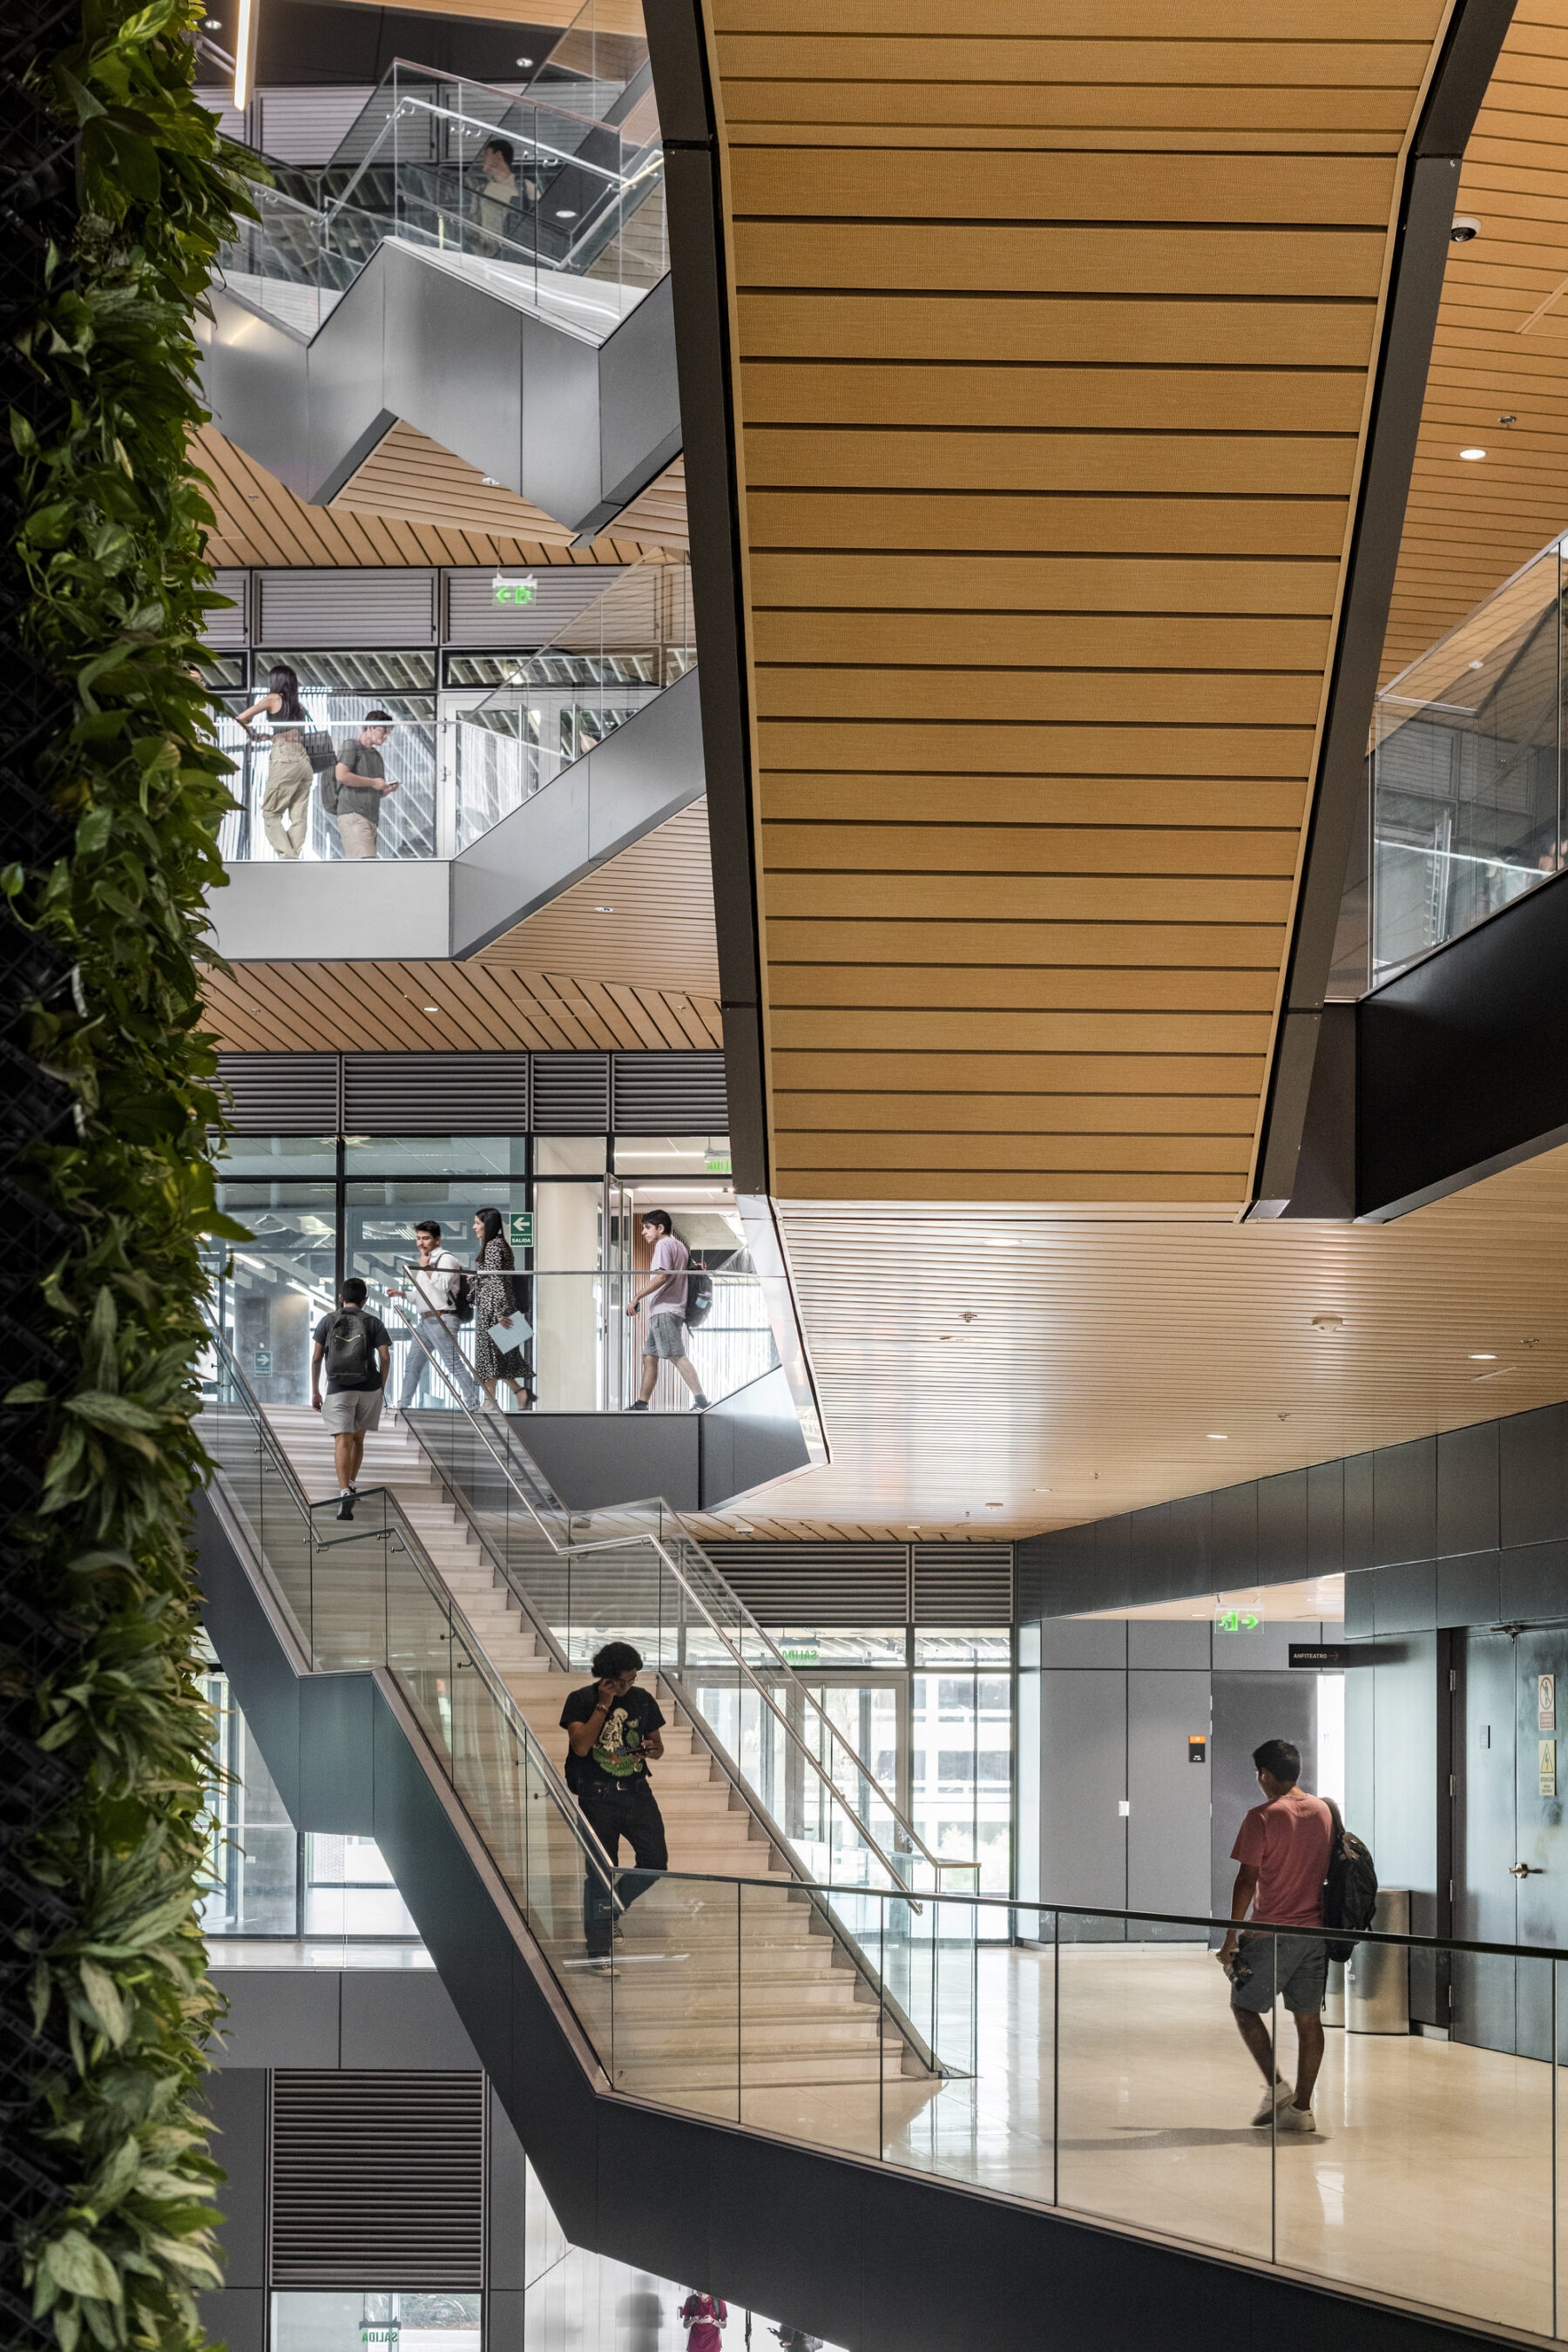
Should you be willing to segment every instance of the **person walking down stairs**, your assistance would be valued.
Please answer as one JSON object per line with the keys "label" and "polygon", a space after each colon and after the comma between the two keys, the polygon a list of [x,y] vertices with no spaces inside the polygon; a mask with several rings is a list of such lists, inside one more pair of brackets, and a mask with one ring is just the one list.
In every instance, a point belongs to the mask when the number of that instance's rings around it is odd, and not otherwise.
{"label": "person walking down stairs", "polygon": [[[366,1434],[378,1427],[391,1352],[390,1337],[380,1318],[365,1311],[366,1284],[359,1277],[348,1277],[339,1292],[339,1311],[322,1318],[314,1331],[310,1370],[311,1403],[333,1434],[335,1467],[339,1484],[339,1520],[352,1520]],[[324,1401],[321,1386],[323,1369],[327,1379]]]}
{"label": "person walking down stairs", "polygon": [[[601,1648],[591,1662],[595,1682],[569,1695],[559,1720],[568,1735],[567,1785],[612,1863],[618,1864],[621,1838],[629,1843],[637,1872],[619,1883],[616,1891],[624,1906],[647,1892],[651,1874],[669,1868],[663,1819],[650,1784],[647,1762],[662,1757],[664,1716],[652,1692],[634,1687],[644,1660],[631,1644],[613,1641]],[[592,1869],[584,1876],[584,1919],[588,1958],[593,1960],[611,1959],[614,1907],[609,1892]]]}

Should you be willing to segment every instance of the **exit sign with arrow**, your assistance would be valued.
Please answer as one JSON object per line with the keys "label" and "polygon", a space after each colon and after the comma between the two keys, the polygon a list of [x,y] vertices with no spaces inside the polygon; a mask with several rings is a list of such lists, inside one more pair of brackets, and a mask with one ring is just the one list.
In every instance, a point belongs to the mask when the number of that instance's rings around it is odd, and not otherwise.
{"label": "exit sign with arrow", "polygon": [[1255,1604],[1247,1608],[1221,1608],[1216,1610],[1215,1622],[1216,1632],[1233,1634],[1253,1633],[1263,1629],[1267,1621],[1261,1605]]}

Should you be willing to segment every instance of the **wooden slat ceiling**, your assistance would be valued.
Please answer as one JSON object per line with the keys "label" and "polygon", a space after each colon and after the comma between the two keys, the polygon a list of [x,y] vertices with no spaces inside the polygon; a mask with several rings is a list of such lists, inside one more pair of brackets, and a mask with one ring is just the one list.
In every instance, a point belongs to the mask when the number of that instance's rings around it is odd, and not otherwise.
{"label": "wooden slat ceiling", "polygon": [[[1384,1228],[1216,1223],[946,1208],[797,1203],[782,1214],[834,1458],[829,1465],[760,1494],[735,1515],[762,1533],[1027,1534],[1528,1409],[1568,1397],[1568,1148],[1509,1171]],[[1312,1328],[1321,1314],[1342,1318],[1337,1332]]]}
{"label": "wooden slat ceiling", "polygon": [[462,962],[239,962],[209,979],[205,992],[209,1019],[225,1048],[258,1051],[531,1046],[540,1049],[713,1045],[722,1044],[705,803],[699,801],[488,946],[480,958]]}
{"label": "wooden slat ceiling", "polygon": [[[431,524],[443,530],[482,534],[565,550],[574,534],[510,489],[488,483],[478,468],[400,419],[330,502],[331,514],[362,513]],[[650,554],[688,546],[683,469],[679,459],[617,519],[614,544],[633,542]]]}
{"label": "wooden slat ceiling", "polygon": [[[1457,209],[1481,221],[1481,233],[1471,244],[1451,245],[1384,663],[1384,679],[1405,667],[1568,524],[1568,0],[1521,0],[1467,151]],[[1485,461],[1460,460],[1465,446],[1485,447]]]}
{"label": "wooden slat ceiling", "polygon": [[480,964],[390,961],[371,962],[247,962],[209,976],[205,993],[208,1027],[223,1050],[271,1051],[531,1049],[540,1051],[711,1047],[722,1043],[717,999],[605,980]]}
{"label": "wooden slat ceiling", "polygon": [[409,520],[395,512],[374,513],[307,505],[209,425],[199,430],[194,453],[196,467],[206,478],[216,523],[207,541],[210,559],[216,565],[312,567],[499,564],[533,566],[552,562],[626,564],[637,562],[645,551],[636,541],[601,536],[585,550],[570,549],[558,541],[510,537],[463,525]]}
{"label": "wooden slat ceiling", "polygon": [[851,28],[831,0],[714,0],[733,225],[745,502],[760,750],[761,862],[776,1192],[788,1196],[1169,1203],[1235,1213],[1247,1191],[1352,493],[1398,164],[1445,14],[1439,0],[1337,0],[1289,20],[1259,0],[1078,0],[1027,15],[1009,0],[861,0]]}

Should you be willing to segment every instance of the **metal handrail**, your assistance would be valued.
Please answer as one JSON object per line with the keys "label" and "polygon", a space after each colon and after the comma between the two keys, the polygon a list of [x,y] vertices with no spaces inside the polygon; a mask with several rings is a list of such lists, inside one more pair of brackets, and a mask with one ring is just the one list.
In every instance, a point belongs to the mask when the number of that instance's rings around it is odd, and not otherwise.
{"label": "metal handrail", "polygon": [[[625,1548],[633,1543],[648,1543],[798,1751],[806,1759],[836,1802],[847,1812],[868,1846],[896,1884],[900,1874],[837,1784],[714,1617],[703,1599],[651,1529],[581,1545],[560,1543],[513,1473],[511,1465],[480,1416],[467,1406],[447,1368],[424,1340],[416,1317],[409,1315],[401,1298],[393,1303],[475,1432],[479,1434],[552,1550],[568,1559],[574,1553]],[[911,1847],[936,1871],[976,1868],[975,1863],[934,1855],[882,1787],[879,1780],[736,1595],[731,1594],[736,1611],[766,1645],[786,1683],[795,1686],[837,1746],[845,1750],[854,1769],[880,1800]],[[671,1505],[651,1497],[647,1507],[657,1507],[675,1520],[716,1581],[731,1591]]]}
{"label": "metal handrail", "polygon": [[[558,1787],[559,1773],[498,1674],[482,1642],[447,1588],[392,1490],[383,1486],[358,1490],[361,1502],[379,1494],[391,1524],[383,1529],[363,1528],[346,1538],[318,1537],[313,1514],[321,1506],[311,1503],[225,1337],[204,1308],[208,1336],[241,1402],[304,1523],[310,1544],[323,1550],[372,1540],[384,1532],[393,1535],[410,1557],[425,1586],[468,1645],[486,1690],[541,1772],[558,1812],[607,1891],[615,1895],[615,1864],[588,1821]],[[313,1635],[303,1643],[308,1656],[314,1657]],[[279,1595],[291,1618],[294,1611],[279,1587]],[[616,1908],[626,1908],[616,1895]]]}

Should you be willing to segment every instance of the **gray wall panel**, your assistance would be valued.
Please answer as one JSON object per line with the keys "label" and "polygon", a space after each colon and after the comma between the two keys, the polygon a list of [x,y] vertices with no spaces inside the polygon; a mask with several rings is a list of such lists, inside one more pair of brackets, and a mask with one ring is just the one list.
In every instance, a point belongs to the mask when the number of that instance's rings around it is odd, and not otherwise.
{"label": "gray wall panel", "polygon": [[[385,283],[380,404],[511,489],[530,495],[524,488],[523,338],[529,323],[521,312],[483,292],[473,281],[400,247],[384,245],[360,281],[379,266]],[[336,334],[329,331],[321,347],[336,345]],[[584,438],[580,416],[575,439]]]}
{"label": "gray wall panel", "polygon": [[1045,1620],[1041,1633],[1041,1664],[1047,1668],[1121,1668],[1127,1663],[1127,1622],[1120,1619],[1082,1619],[1058,1618]]}
{"label": "gray wall panel", "polygon": [[298,339],[227,296],[216,284],[207,289],[214,318],[195,317],[193,322],[198,341],[202,394],[220,430],[260,461],[301,499],[309,496],[309,413],[305,354]]}
{"label": "gray wall panel", "polygon": [[341,2064],[345,2068],[388,2067],[415,2070],[453,2070],[476,2068],[481,2063],[441,1979],[432,1969],[353,1969],[343,1971],[341,2014]]}
{"label": "gray wall panel", "polygon": [[223,1968],[217,1979],[228,2000],[227,2013],[215,2054],[220,2066],[250,2069],[277,2067],[334,2068],[341,2063],[340,1970],[235,1969]]}
{"label": "gray wall panel", "polygon": [[227,2290],[262,2290],[267,2284],[268,2070],[264,2067],[226,2065],[208,2075],[201,2087],[200,2105],[216,2126],[209,2151],[226,2174],[218,2202],[224,2218],[216,2230]]}
{"label": "gray wall panel", "polygon": [[1121,1671],[1045,1672],[1041,1677],[1041,1894],[1044,1901],[1124,1908],[1127,1893],[1127,1822],[1119,1816],[1118,1802],[1126,1796],[1126,1676]]}
{"label": "gray wall panel", "polygon": [[654,288],[601,349],[599,359],[601,457],[600,493],[606,500],[615,492],[628,497],[652,478],[680,447],[681,426],[674,330],[672,280],[668,277]]}
{"label": "gray wall panel", "polygon": [[699,1416],[700,1508],[721,1509],[727,1502],[769,1482],[809,1467],[811,1458],[784,1370],[778,1366]]}
{"label": "gray wall panel", "polygon": [[[1203,1915],[1208,1911],[1211,1767],[1188,1761],[1190,1735],[1208,1738],[1210,1727],[1210,1677],[1208,1672],[1132,1668],[1127,1677],[1127,1792],[1131,1807],[1127,1827],[1127,1901],[1129,1907]],[[1153,1937],[1191,1937],[1200,1931],[1153,1930]]]}
{"label": "gray wall panel", "polygon": [[341,1834],[374,1835],[374,1795],[371,1767],[372,1685],[364,1674],[312,1675],[300,1689],[300,1764],[298,1827]]}
{"label": "gray wall panel", "polygon": [[528,1419],[529,1452],[562,1499],[575,1510],[586,1511],[658,1495],[680,1510],[700,1509],[698,1413],[689,1412],[629,1416],[599,1413],[534,1412]]}
{"label": "gray wall panel", "polygon": [[594,513],[600,497],[599,352],[594,345],[562,333],[537,319],[521,320],[522,477],[519,486],[523,496],[564,522],[578,527]]}
{"label": "gray wall panel", "polygon": [[268,2295],[264,2287],[210,2290],[199,2294],[196,2298],[201,2325],[210,2341],[226,2347],[226,2352],[266,2352],[268,2331]]}
{"label": "gray wall panel", "polygon": [[1208,1617],[1186,1621],[1130,1620],[1127,1624],[1127,1661],[1131,1668],[1201,1669],[1206,1678],[1211,1664],[1212,1626]]}

